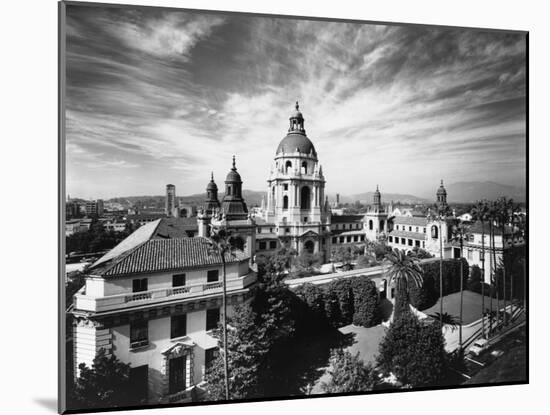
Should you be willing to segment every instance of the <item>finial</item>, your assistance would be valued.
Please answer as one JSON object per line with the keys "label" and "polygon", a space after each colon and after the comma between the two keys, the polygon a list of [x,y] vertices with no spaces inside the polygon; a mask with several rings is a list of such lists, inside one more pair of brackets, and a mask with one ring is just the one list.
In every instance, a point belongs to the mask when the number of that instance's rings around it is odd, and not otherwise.
{"label": "finial", "polygon": [[299,105],[298,101],[296,101],[295,108],[297,110],[299,110]]}
{"label": "finial", "polygon": [[233,155],[233,159],[232,164],[233,167],[231,168],[236,169],[235,159],[235,155]]}
{"label": "finial", "polygon": [[213,172],[212,170],[211,175],[211,181],[213,182],[214,181]]}
{"label": "finial", "polygon": [[376,191],[379,191],[379,186],[377,183],[376,187]]}
{"label": "finial", "polygon": [[443,186],[443,179],[441,179],[441,186]]}

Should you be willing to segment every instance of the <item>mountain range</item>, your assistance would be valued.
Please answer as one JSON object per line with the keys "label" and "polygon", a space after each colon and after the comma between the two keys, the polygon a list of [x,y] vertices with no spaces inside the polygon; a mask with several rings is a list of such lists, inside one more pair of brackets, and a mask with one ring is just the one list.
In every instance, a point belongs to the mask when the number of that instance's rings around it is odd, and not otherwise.
{"label": "mountain range", "polygon": [[[513,199],[517,202],[525,202],[526,196],[525,188],[502,184],[489,181],[483,182],[458,182],[445,185],[449,202],[458,202],[467,203],[482,199],[494,200],[502,195]],[[392,201],[396,203],[411,204],[433,203],[435,199],[435,191],[433,196],[420,197],[415,195],[396,193],[382,193],[382,201],[386,203]],[[139,203],[143,205],[163,207],[165,196],[135,196],[114,198],[107,201],[120,203],[127,205]],[[358,201],[364,204],[371,204],[374,196],[372,191],[349,195],[340,195],[340,203],[353,203]],[[262,199],[266,196],[266,191],[259,191],[243,189],[243,196],[249,206],[260,206]],[[183,203],[198,205],[203,204],[205,197],[204,193],[176,197]],[[330,204],[336,200],[336,194],[328,194]],[[220,192],[219,199],[223,198],[224,194]]]}

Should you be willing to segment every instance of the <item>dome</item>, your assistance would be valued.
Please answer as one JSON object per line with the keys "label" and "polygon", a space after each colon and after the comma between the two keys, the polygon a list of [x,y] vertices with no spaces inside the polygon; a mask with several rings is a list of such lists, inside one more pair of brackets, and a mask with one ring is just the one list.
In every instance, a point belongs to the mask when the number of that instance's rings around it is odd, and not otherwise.
{"label": "dome", "polygon": [[235,156],[233,156],[233,165],[231,169],[227,175],[226,178],[225,182],[242,182],[241,176],[240,175],[237,171],[235,163]]}
{"label": "dome", "polygon": [[213,190],[217,191],[218,189],[216,183],[214,182],[213,173],[212,174],[211,179],[207,186],[206,190]]}
{"label": "dome", "polygon": [[441,184],[438,190],[437,191],[437,195],[445,195],[447,194],[446,190],[443,185],[443,180],[441,180]]}
{"label": "dome", "polygon": [[305,134],[297,133],[292,132],[282,139],[277,149],[276,154],[285,153],[295,153],[297,150],[301,153],[309,154],[312,153],[314,157],[317,157],[317,153],[313,144]]}

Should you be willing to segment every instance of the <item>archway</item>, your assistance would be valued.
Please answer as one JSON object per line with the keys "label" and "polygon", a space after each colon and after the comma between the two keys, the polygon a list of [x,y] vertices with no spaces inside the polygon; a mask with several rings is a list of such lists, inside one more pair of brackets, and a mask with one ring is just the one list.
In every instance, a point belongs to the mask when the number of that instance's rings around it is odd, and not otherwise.
{"label": "archway", "polygon": [[315,245],[314,246],[314,242],[310,240],[309,240],[304,243],[304,247],[305,251],[309,253],[309,254],[313,254]]}
{"label": "archway", "polygon": [[310,209],[311,204],[310,201],[310,189],[308,186],[304,186],[301,190],[301,209]]}
{"label": "archway", "polygon": [[292,168],[292,164],[291,161],[287,161],[285,165],[285,173],[288,174],[290,169]]}
{"label": "archway", "polygon": [[301,166],[302,168],[302,174],[307,174],[307,162],[305,161],[303,161]]}
{"label": "archway", "polygon": [[433,239],[437,239],[438,237],[438,227],[436,225],[432,225],[431,230],[431,235]]}

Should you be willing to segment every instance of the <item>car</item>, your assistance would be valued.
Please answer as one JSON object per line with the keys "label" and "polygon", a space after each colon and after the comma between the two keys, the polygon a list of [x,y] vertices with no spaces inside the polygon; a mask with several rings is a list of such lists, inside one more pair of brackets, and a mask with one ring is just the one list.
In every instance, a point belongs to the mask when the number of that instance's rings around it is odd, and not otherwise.
{"label": "car", "polygon": [[476,355],[474,356],[479,356],[488,346],[488,340],[483,338],[477,340],[472,344],[468,350],[469,354]]}

